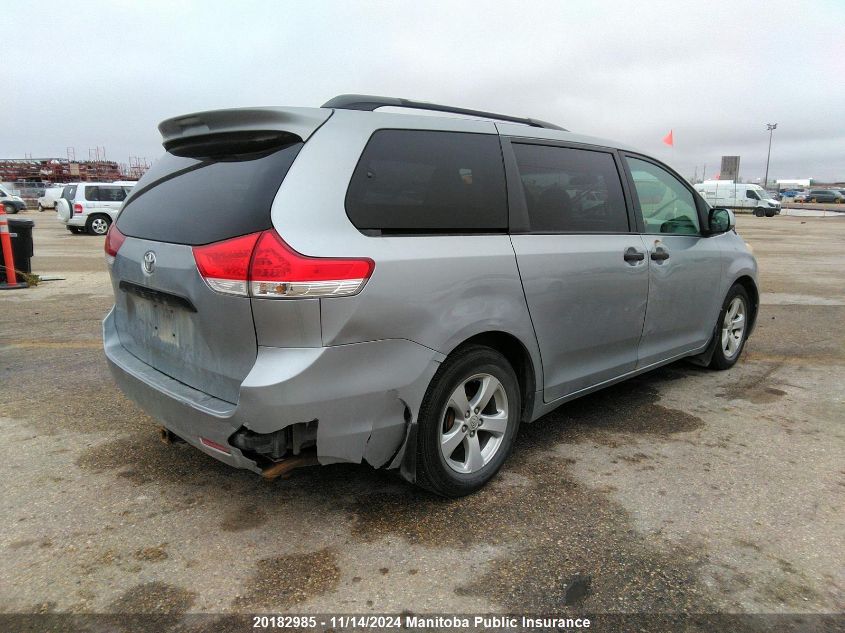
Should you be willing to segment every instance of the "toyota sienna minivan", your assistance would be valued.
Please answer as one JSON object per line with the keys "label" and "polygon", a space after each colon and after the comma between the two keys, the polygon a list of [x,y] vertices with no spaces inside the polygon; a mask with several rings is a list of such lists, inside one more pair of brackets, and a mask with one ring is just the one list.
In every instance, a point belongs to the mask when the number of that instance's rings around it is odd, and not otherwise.
{"label": "toyota sienna minivan", "polygon": [[573,134],[547,122],[392,98],[343,95],[318,108],[271,107],[209,111],[168,119],[159,125],[166,153],[131,191],[104,245],[116,302],[103,324],[105,352],[119,387],[162,423],[163,438],[186,442],[229,465],[273,477],[304,463],[366,462],[376,468],[397,469],[404,478],[448,497],[471,493],[492,478],[508,456],[520,427],[574,398],[684,357],[715,369],[728,369],[738,360],[758,311],[757,265],[727,209],[712,208],[678,173],[659,161],[617,143]]}

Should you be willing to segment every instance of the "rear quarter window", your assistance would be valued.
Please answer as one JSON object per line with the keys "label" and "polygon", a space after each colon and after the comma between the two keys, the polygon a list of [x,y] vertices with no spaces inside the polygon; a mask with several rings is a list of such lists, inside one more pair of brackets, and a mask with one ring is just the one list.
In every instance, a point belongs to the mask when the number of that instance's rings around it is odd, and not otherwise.
{"label": "rear quarter window", "polygon": [[496,135],[422,130],[378,130],[370,139],[353,174],[346,198],[346,208],[349,219],[359,230],[384,234],[472,232],[506,232],[508,223],[504,169],[499,141]]}

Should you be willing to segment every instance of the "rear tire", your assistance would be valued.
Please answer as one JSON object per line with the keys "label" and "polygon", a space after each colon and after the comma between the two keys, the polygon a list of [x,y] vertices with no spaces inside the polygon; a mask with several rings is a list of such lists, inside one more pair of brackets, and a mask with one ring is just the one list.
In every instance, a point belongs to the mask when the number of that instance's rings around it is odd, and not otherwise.
{"label": "rear tire", "polygon": [[88,218],[86,222],[86,230],[89,234],[101,236],[105,236],[111,223],[111,219],[107,216],[101,215],[95,215]]}
{"label": "rear tire", "polygon": [[510,453],[518,430],[522,403],[516,374],[504,356],[492,348],[473,344],[458,351],[441,365],[428,388],[420,410],[417,449],[417,484],[437,494],[448,497],[464,496],[480,489],[496,474]]}
{"label": "rear tire", "polygon": [[17,214],[18,210],[16,209],[18,208],[13,205],[9,204],[4,204],[4,210],[7,215],[10,215]]}
{"label": "rear tire", "polygon": [[751,314],[751,309],[748,293],[741,284],[734,284],[729,291],[722,306],[714,333],[716,340],[716,346],[709,367],[718,370],[725,370],[734,366],[741,355],[747,338]]}

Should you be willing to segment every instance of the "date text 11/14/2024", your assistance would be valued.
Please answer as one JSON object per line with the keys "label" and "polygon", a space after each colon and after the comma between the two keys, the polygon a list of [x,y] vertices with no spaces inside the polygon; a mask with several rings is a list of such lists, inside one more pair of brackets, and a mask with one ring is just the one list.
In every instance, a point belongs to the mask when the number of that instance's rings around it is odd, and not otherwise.
{"label": "date text 11/14/2024", "polygon": [[268,616],[253,616],[253,629],[264,629],[312,628],[329,626],[336,629],[355,628],[371,628],[375,629],[402,628],[414,629],[421,628],[454,629],[458,630],[471,628],[494,629],[554,628],[589,629],[591,624],[588,618],[557,617],[507,616],[480,615],[472,616],[441,616],[405,614],[401,615],[342,615],[323,617],[290,615]]}

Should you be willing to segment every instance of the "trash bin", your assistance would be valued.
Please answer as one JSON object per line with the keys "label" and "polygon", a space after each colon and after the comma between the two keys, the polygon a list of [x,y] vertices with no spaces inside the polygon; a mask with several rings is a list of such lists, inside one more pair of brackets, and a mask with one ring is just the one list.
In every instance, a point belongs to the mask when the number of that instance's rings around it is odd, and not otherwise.
{"label": "trash bin", "polygon": [[[32,233],[34,226],[34,221],[27,219],[22,219],[7,217],[12,246],[13,257],[16,270],[28,273],[31,273],[31,258],[34,254],[34,248],[33,244]],[[0,282],[6,282],[5,268],[0,265]]]}

